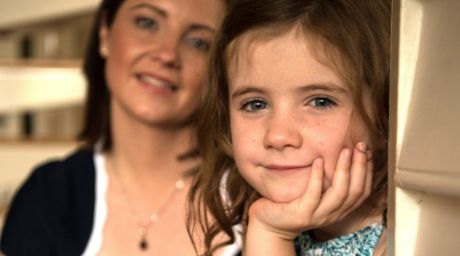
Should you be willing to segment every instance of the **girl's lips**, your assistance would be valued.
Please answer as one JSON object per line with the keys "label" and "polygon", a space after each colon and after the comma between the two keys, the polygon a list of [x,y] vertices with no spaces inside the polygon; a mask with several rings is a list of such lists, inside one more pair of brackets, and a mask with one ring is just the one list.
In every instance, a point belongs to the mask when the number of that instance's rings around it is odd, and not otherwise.
{"label": "girl's lips", "polygon": [[311,165],[267,165],[263,167],[269,170],[278,171],[294,171],[304,169],[310,166]]}
{"label": "girl's lips", "polygon": [[145,74],[139,74],[135,76],[138,78],[137,79],[145,85],[153,87],[157,89],[163,90],[166,89],[172,91],[174,91],[178,89],[178,87],[172,83],[165,79],[156,76]]}

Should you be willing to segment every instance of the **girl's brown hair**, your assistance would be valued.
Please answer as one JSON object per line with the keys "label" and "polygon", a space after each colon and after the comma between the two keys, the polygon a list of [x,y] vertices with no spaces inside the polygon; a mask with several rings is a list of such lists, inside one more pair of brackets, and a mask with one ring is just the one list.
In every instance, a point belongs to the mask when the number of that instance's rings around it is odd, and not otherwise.
{"label": "girl's brown hair", "polygon": [[[235,242],[232,226],[239,224],[247,225],[247,211],[250,205],[259,195],[240,175],[233,160],[230,133],[228,98],[228,64],[242,45],[237,43],[249,34],[258,33],[266,37],[274,37],[298,25],[306,34],[313,37],[323,49],[327,59],[342,76],[353,92],[355,115],[363,121],[371,134],[374,171],[372,193],[364,204],[364,209],[383,212],[386,208],[386,200],[387,180],[387,150],[386,143],[388,134],[389,58],[391,10],[391,0],[238,0],[230,10],[223,24],[211,56],[208,80],[204,88],[203,99],[195,122],[198,133],[199,148],[203,161],[189,194],[189,209],[188,222],[189,232],[195,233],[195,227],[205,234],[204,241],[206,255],[213,254],[219,247]],[[364,88],[371,94],[371,110],[367,113],[362,102]],[[225,241],[216,242],[217,235],[223,231],[230,237]]]}

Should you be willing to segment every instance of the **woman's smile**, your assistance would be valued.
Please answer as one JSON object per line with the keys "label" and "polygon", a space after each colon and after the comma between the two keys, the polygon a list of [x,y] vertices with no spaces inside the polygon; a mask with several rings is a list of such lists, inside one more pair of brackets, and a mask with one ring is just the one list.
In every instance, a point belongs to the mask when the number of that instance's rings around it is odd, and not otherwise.
{"label": "woman's smile", "polygon": [[176,91],[178,88],[178,86],[165,79],[155,75],[142,73],[144,74],[137,74],[136,76],[142,86],[153,92],[160,93],[170,93]]}

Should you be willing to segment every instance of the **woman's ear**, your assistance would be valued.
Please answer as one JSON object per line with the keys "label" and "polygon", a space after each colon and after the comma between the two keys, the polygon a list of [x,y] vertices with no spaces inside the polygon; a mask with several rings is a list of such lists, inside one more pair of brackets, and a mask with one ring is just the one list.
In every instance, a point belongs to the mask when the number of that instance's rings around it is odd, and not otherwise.
{"label": "woman's ear", "polygon": [[107,25],[106,19],[106,15],[107,14],[103,13],[100,18],[99,25],[99,52],[102,58],[106,58],[109,55],[110,51],[108,46],[109,44],[109,33],[110,35],[109,29]]}

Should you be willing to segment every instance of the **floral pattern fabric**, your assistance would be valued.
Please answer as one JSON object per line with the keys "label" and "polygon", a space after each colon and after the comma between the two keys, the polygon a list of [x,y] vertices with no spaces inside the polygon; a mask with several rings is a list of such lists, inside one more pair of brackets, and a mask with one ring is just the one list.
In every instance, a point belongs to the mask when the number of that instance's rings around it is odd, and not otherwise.
{"label": "floral pattern fabric", "polygon": [[302,233],[296,240],[297,247],[299,256],[346,256],[350,255],[363,256],[372,256],[374,250],[378,242],[383,231],[383,226],[379,223],[364,228],[354,233],[338,237],[334,239],[322,242],[315,242],[307,232]]}

